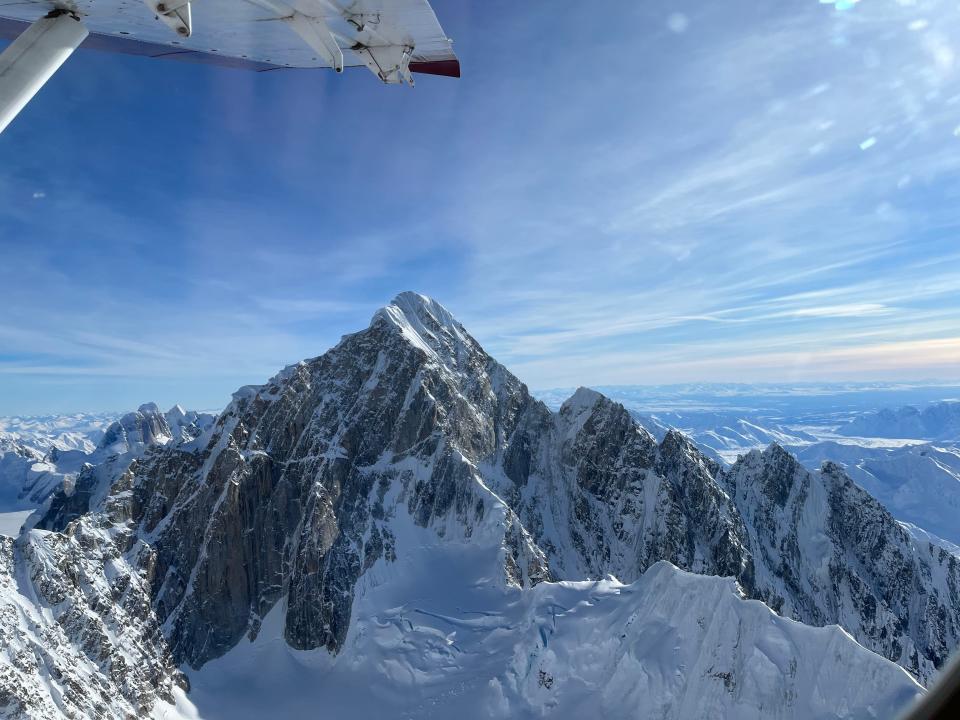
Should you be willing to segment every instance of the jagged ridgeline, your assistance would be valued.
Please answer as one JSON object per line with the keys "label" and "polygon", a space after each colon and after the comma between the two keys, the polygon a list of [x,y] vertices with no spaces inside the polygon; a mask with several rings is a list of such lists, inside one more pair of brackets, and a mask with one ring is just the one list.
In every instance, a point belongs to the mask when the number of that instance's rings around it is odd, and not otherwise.
{"label": "jagged ridgeline", "polygon": [[[36,529],[3,546],[7,587],[2,632],[14,660],[0,672],[0,702],[28,717],[59,716],[63,708],[98,718],[148,713],[158,697],[169,702],[187,684],[177,667],[199,668],[257,634],[270,611],[282,613],[282,635],[293,649],[344,652],[354,622],[357,590],[371,569],[397,564],[410,550],[411,527],[439,542],[493,548],[498,568],[491,576],[501,588],[531,588],[545,581],[615,578],[631,584],[661,560],[696,574],[733,577],[744,596],[762,601],[779,614],[812,626],[838,624],[862,645],[928,683],[957,645],[960,622],[960,572],[956,558],[939,548],[912,540],[887,511],[831,464],[812,474],[778,446],[751,453],[725,472],[676,431],[657,443],[620,405],[582,388],[554,414],[485,351],[439,303],[406,292],[376,313],[370,325],[319,357],[290,366],[264,385],[241,388],[216,423],[197,436],[151,449],[127,466],[84,473],[75,488],[55,494]],[[907,676],[838,634],[836,656],[864,668],[877,693],[910,692]],[[58,673],[68,678],[55,701],[37,677]],[[727,675],[713,673],[722,692],[750,694]],[[62,649],[37,659],[38,645]]]}

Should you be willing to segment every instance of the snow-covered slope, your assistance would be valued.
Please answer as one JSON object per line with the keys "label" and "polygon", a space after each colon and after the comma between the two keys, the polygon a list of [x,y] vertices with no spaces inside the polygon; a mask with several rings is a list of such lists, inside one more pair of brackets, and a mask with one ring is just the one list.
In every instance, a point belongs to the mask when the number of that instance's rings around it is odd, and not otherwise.
{"label": "snow-covered slope", "polygon": [[437,543],[424,534],[426,545],[398,548],[403,561],[375,564],[356,603],[353,625],[340,654],[293,650],[284,640],[280,612],[273,610],[252,642],[245,638],[227,654],[190,673],[191,699],[206,720],[305,717],[321,706],[331,717],[424,718],[644,718],[886,718],[922,691],[905,671],[865,650],[838,627],[812,628],[777,616],[761,602],[744,600],[733,580],[688,574],[665,562],[655,564],[636,582],[626,586],[612,579],[540,584],[530,590],[490,586],[485,575],[496,564],[474,544]]}
{"label": "snow-covered slope", "polygon": [[[177,702],[189,708],[184,699],[185,680],[174,667],[168,654],[157,651],[155,619],[147,604],[146,579],[127,567],[125,558],[100,556],[95,548],[108,546],[96,535],[105,531],[88,527],[65,535],[32,531],[15,539],[0,536],[0,717],[51,720],[55,718],[145,718],[165,712],[174,720]],[[141,546],[135,553],[150,552]]]}
{"label": "snow-covered slope", "polygon": [[[11,544],[8,571],[22,596],[70,613],[77,623],[42,616],[43,623],[56,622],[66,636],[58,641],[82,648],[93,630],[104,689],[136,707],[170,698],[178,679],[174,666],[199,675],[261,631],[283,644],[283,653],[309,652],[318,672],[337,664],[343,686],[367,687],[365,676],[349,674],[355,647],[369,647],[374,655],[387,638],[391,652],[368,661],[405,693],[434,678],[456,678],[459,671],[448,662],[460,643],[455,634],[471,635],[470,623],[441,631],[450,618],[493,612],[509,620],[503,627],[490,627],[491,644],[461,657],[467,676],[502,678],[499,689],[509,708],[529,715],[575,708],[582,697],[560,658],[595,682],[611,714],[646,717],[651,707],[616,703],[619,685],[606,683],[604,671],[619,656],[627,669],[651,665],[650,702],[670,701],[678,714],[696,706],[731,716],[762,707],[785,718],[813,714],[799,689],[824,692],[824,705],[858,718],[890,710],[890,704],[916,690],[886,660],[860,649],[835,629],[812,629],[772,618],[763,607],[737,598],[731,582],[684,576],[657,564],[664,561],[701,575],[733,576],[747,595],[815,626],[840,622],[856,640],[928,681],[958,644],[960,563],[949,553],[916,544],[879,504],[836,471],[811,476],[776,446],[724,471],[681,434],[671,430],[659,442],[634,422],[625,408],[590,390],[578,390],[555,414],[530,396],[526,386],[489,356],[440,304],[408,292],[375,315],[368,329],[346,337],[325,355],[287,367],[263,386],[245,386],[208,431],[186,442],[149,445],[126,465],[115,459],[79,476],[73,488],[57,490],[37,526]],[[683,613],[719,607],[728,622],[768,623],[749,638],[753,648]],[[822,651],[835,652],[852,681],[877,690],[852,696],[808,669],[824,662]],[[60,695],[48,673],[27,674],[33,680],[16,697],[28,717]],[[603,604],[590,600],[590,585],[557,586],[552,581],[602,581],[610,573],[629,584],[640,582],[637,591],[599,584]],[[106,433],[134,447],[139,439],[159,436],[149,421]],[[23,616],[0,605],[0,640],[34,630],[20,623]],[[596,663],[538,647],[597,646]],[[559,646],[541,636],[542,618],[564,617]],[[113,658],[135,648],[136,674],[115,669]],[[410,608],[446,610],[433,620],[411,619]],[[46,667],[36,644],[25,653],[22,664]],[[397,581],[434,577],[394,596]],[[771,695],[769,689],[797,682],[798,695]],[[607,633],[620,629],[629,651],[610,644]],[[647,584],[680,584],[665,588],[662,606]],[[92,713],[74,697],[63,712]],[[129,615],[119,633],[112,602]],[[534,657],[544,661],[542,676],[528,674]],[[107,704],[94,717],[124,714]],[[664,648],[678,647],[678,655],[664,661]]]}
{"label": "snow-covered slope", "polygon": [[899,519],[917,526],[955,544],[960,544],[960,444],[930,444],[912,445],[895,448],[867,448],[857,445],[824,442],[791,449],[802,463],[811,469],[819,468],[824,461],[831,461],[839,464],[854,481],[875,497]]}

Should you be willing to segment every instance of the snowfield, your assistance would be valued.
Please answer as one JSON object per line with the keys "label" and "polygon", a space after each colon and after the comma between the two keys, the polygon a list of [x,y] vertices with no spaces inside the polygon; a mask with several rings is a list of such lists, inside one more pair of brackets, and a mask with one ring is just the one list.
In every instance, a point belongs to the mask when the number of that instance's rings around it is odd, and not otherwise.
{"label": "snowfield", "polygon": [[377,565],[367,579],[346,644],[340,655],[291,649],[283,638],[282,613],[274,608],[254,641],[245,640],[227,654],[188,674],[197,715],[208,720],[307,716],[320,707],[332,717],[423,718],[760,718],[886,718],[922,693],[922,688],[901,668],[864,649],[836,625],[816,629],[779,617],[762,603],[743,599],[734,580],[690,574],[664,561],[653,566],[636,582],[627,586],[613,579],[583,582],[543,583],[531,589],[506,588],[497,581],[498,552],[444,543],[399,550],[400,563]]}
{"label": "snowfield", "polygon": [[22,511],[0,512],[0,535],[5,535],[11,537],[17,537],[23,524],[33,511],[31,510],[24,510]]}

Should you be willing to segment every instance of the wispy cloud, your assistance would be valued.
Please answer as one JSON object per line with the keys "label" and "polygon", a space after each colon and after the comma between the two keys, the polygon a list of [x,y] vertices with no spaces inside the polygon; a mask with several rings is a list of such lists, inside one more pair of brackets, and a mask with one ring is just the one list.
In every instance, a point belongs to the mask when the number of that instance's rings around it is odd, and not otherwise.
{"label": "wispy cloud", "polygon": [[[112,408],[155,386],[170,395],[156,399],[216,406],[240,383],[261,381],[286,363],[322,352],[400,290],[417,289],[444,301],[488,348],[534,386],[701,380],[959,376],[955,333],[960,326],[959,217],[954,210],[960,190],[960,70],[954,46],[960,36],[960,10],[946,0],[871,0],[842,11],[821,3],[677,2],[590,4],[547,15],[542,7],[501,4],[437,6],[470,71],[460,83],[424,80],[413,93],[395,93],[357,77],[251,76],[125,59],[78,56],[87,78],[100,69],[142,79],[125,101],[136,122],[102,115],[99,85],[84,89],[98,110],[76,116],[85,138],[127,144],[139,165],[125,169],[96,156],[89,139],[66,156],[43,149],[44,123],[23,129],[17,147],[41,147],[42,159],[14,151],[0,175],[0,282],[5,306],[0,328],[0,394],[29,408],[32,394],[56,405],[67,376]],[[183,139],[179,157],[143,142],[143,125]],[[193,111],[156,115],[158,107],[178,107],[184,94]]]}

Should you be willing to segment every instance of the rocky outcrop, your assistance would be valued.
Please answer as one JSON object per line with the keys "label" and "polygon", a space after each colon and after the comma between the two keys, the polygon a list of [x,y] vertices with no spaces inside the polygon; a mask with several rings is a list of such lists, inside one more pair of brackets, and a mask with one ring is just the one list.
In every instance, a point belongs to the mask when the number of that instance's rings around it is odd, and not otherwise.
{"label": "rocky outcrop", "polygon": [[865,646],[907,668],[920,679],[930,680],[960,642],[960,559],[941,548],[914,540],[883,506],[857,485],[834,463],[825,463],[819,472],[809,472],[791,455],[775,444],[764,452],[751,451],[722,476],[748,529],[758,568],[755,596],[779,612],[812,625],[840,624]]}
{"label": "rocky outcrop", "polygon": [[174,702],[174,693],[186,687],[185,678],[179,673],[167,648],[150,601],[148,578],[152,554],[150,547],[130,536],[107,541],[107,532],[115,532],[115,527],[99,527],[91,517],[70,525],[65,533],[30,532],[16,540],[0,536],[0,713],[3,717],[40,719],[75,717],[116,720],[148,716],[158,701]]}

